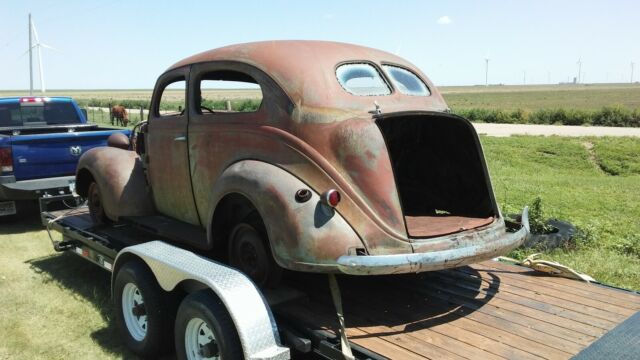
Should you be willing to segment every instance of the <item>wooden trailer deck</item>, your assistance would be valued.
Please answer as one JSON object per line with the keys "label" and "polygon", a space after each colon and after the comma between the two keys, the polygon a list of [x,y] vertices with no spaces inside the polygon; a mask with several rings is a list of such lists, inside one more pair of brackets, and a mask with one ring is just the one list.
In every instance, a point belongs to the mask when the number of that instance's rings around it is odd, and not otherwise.
{"label": "wooden trailer deck", "polygon": [[[620,290],[568,279],[547,276],[522,267],[490,261],[463,268],[415,275],[379,277],[339,277],[348,336],[351,342],[385,357],[395,359],[565,359],[572,357],[640,310],[640,295]],[[337,323],[325,276],[310,276],[306,279],[296,279],[297,287],[308,295],[306,299],[283,304],[273,308],[276,316],[303,321],[307,328],[337,333]]]}

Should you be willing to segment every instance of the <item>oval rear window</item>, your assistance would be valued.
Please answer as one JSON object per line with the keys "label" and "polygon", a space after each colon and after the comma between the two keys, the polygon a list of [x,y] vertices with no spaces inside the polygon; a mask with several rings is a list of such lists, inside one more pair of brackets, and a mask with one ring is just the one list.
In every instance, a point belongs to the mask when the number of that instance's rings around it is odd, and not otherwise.
{"label": "oval rear window", "polygon": [[420,78],[410,71],[400,67],[389,65],[382,65],[385,71],[391,79],[394,86],[402,93],[406,95],[419,96],[429,96],[430,92],[427,86]]}
{"label": "oval rear window", "polygon": [[364,96],[388,95],[392,91],[373,65],[362,63],[351,63],[342,65],[337,68],[336,73],[339,82],[346,91],[354,95]]}

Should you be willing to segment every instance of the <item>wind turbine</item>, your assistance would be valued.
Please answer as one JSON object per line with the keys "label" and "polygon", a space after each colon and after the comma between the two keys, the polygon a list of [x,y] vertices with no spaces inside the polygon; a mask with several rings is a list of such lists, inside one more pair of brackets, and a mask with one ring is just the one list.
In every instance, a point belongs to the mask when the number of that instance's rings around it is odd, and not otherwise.
{"label": "wind turbine", "polygon": [[[45,93],[46,90],[44,78],[41,49],[46,48],[51,50],[58,51],[58,50],[50,46],[40,42],[36,28],[31,18],[31,14],[29,14],[29,48],[30,76],[30,95],[34,94],[33,93],[33,71],[32,56],[32,52],[34,48],[37,50],[38,57],[39,73],[41,89],[41,93]],[[35,40],[35,44],[33,44],[32,35]]]}
{"label": "wind turbine", "polygon": [[488,87],[488,76],[489,60],[490,60],[488,52],[487,53],[484,59],[485,61],[485,86]]}
{"label": "wind turbine", "polygon": [[577,63],[578,66],[578,70],[577,83],[581,83],[581,70],[582,62],[580,57]]}

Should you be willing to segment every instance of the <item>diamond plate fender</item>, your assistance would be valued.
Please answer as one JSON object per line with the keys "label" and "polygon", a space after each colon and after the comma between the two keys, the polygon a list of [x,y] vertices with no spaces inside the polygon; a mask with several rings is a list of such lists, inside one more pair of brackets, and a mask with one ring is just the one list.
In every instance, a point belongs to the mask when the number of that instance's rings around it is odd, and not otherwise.
{"label": "diamond plate fender", "polygon": [[141,244],[124,248],[117,256],[114,269],[119,269],[123,258],[129,258],[124,254],[132,254],[144,261],[150,268],[161,287],[167,291],[171,291],[181,282],[187,280],[195,280],[211,288],[221,300],[228,311],[236,327],[242,346],[245,359],[269,359],[277,360],[290,358],[290,353],[288,348],[281,346],[277,326],[269,307],[260,292],[249,278],[240,272],[227,266],[199,256],[191,252],[168,244],[161,241],[152,241]]}

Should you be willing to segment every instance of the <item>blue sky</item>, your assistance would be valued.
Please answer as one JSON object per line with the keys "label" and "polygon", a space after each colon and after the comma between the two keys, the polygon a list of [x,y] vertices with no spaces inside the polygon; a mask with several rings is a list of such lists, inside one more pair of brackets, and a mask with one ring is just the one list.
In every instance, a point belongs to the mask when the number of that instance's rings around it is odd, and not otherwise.
{"label": "blue sky", "polygon": [[[21,56],[28,48],[27,17],[31,11],[41,42],[60,50],[43,49],[43,64],[48,89],[85,89],[152,88],[159,74],[176,61],[198,52],[234,43],[278,39],[319,39],[361,44],[396,53],[417,65],[438,85],[461,85],[484,84],[484,57],[490,57],[489,83],[522,84],[526,75],[526,84],[566,81],[577,74],[577,61],[581,58],[583,77],[586,82],[629,82],[631,61],[640,63],[640,1],[625,1],[393,1],[228,1],[58,1],[0,0],[0,90],[28,88],[28,55]],[[635,81],[640,80],[640,64],[635,67]],[[39,87],[36,70],[35,88]]]}

